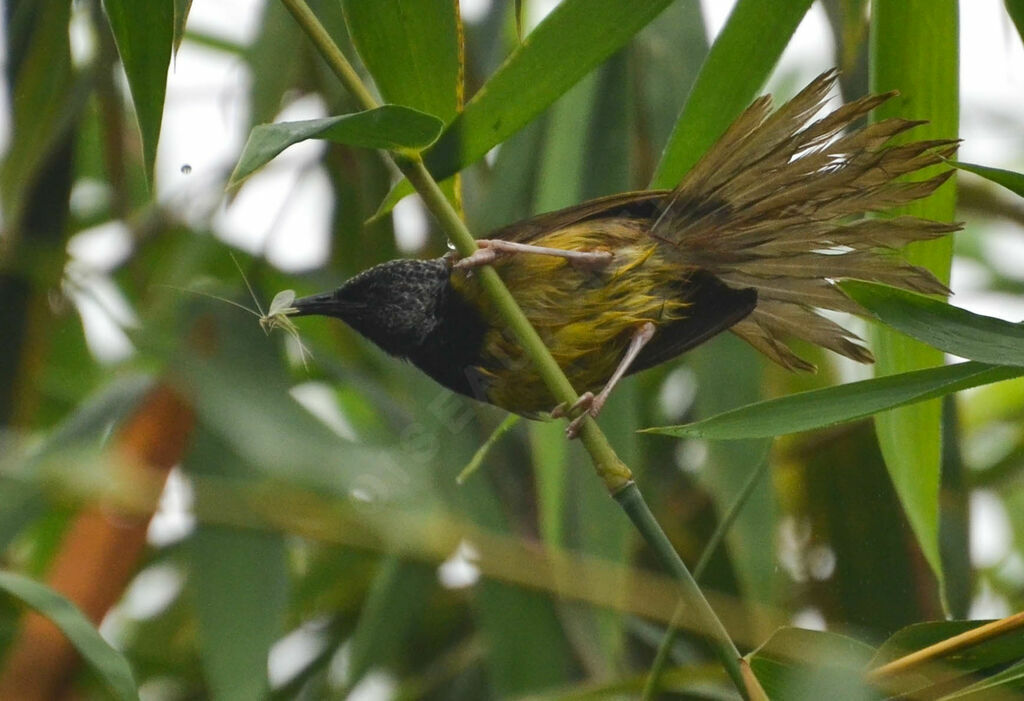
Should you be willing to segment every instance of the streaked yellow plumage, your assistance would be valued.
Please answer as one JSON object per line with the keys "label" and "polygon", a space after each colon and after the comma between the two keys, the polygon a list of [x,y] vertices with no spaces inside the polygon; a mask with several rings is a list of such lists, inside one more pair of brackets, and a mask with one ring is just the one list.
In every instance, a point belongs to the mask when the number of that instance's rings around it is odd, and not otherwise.
{"label": "streaked yellow plumage", "polygon": [[[494,265],[510,289],[516,290],[516,300],[578,392],[599,389],[613,372],[634,331],[647,320],[658,326],[684,317],[687,304],[677,293],[687,274],[677,263],[666,259],[661,246],[645,235],[639,220],[607,218],[600,221],[572,224],[530,240],[534,245],[565,250],[606,250],[614,253],[611,264],[600,270],[578,269],[565,259],[542,255],[521,255],[499,261]],[[489,402],[518,413],[535,414],[549,409],[555,404],[537,374],[522,372],[529,364],[515,338],[504,330],[504,322],[490,305],[473,272],[454,271],[451,286],[482,311],[489,329],[483,342],[489,354],[478,367]]]}

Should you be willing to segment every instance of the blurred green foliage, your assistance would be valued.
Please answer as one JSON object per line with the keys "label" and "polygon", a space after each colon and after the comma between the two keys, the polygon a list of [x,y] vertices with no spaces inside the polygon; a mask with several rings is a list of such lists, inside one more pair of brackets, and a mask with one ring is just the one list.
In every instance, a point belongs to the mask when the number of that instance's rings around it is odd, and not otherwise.
{"label": "blurred green foliage", "polygon": [[[179,54],[212,52],[244,75],[232,97],[252,128],[313,95],[331,116],[356,110],[283,7],[267,0],[250,42],[242,46],[184,25],[190,2],[163,0],[160,13],[135,18],[131,3],[8,1],[5,5],[7,108],[11,134],[0,170],[0,334],[0,534],[5,568],[43,579],[77,508],[130,487],[106,459],[112,435],[155,382],[166,382],[189,400],[198,422],[173,483],[190,497],[161,517],[181,524],[170,536],[154,537],[125,599],[107,618],[104,631],[129,662],[144,698],[339,698],[377,684],[392,698],[621,697],[638,694],[674,607],[674,589],[594,476],[584,453],[554,424],[520,422],[492,446],[479,470],[460,486],[454,480],[504,418],[501,411],[452,395],[337,323],[302,323],[302,339],[314,355],[307,368],[288,337],[261,333],[254,317],[193,290],[251,305],[232,253],[262,302],[280,289],[317,292],[399,252],[391,213],[370,220],[397,182],[378,153],[340,142],[326,145],[317,163],[330,187],[330,243],[316,269],[284,272],[267,256],[228,245],[217,207],[240,206],[252,179],[225,195],[228,173],[206,174],[212,206],[200,216],[162,196],[156,157],[171,44],[185,26]],[[728,335],[677,361],[629,379],[599,419],[685,561],[694,563],[754,469],[769,459],[771,472],[746,503],[700,582],[773,698],[877,697],[854,680],[882,641],[910,623],[965,616],[973,591],[1016,611],[1024,606],[1021,541],[1024,530],[1024,382],[1012,379],[959,396],[959,417],[944,430],[946,470],[936,509],[968,525],[964,504],[977,489],[1005,512],[1012,540],[999,557],[971,568],[964,534],[942,543],[948,608],[921,545],[896,496],[869,420],[781,438],[720,443],[636,433],[639,428],[695,421],[753,401],[831,385],[847,370],[820,356],[821,374],[795,377],[763,363]],[[324,1],[311,3],[323,23],[383,98],[438,116],[447,127],[426,159],[443,178],[458,172],[466,217],[474,233],[582,199],[674,180],[762,87],[810,3],[744,1],[712,49],[697,0],[651,3],[567,2],[520,40],[514,3],[493,2],[473,23],[462,23],[448,0]],[[989,225],[1020,217],[1010,196],[965,175],[958,255],[984,270],[994,291],[1020,298],[1024,285],[991,265],[979,243]],[[696,634],[686,630],[670,649],[662,689],[689,698],[734,698],[724,675]],[[988,684],[987,691],[1019,688],[1021,650],[1004,644],[922,673],[919,684]],[[865,2],[833,0],[826,5],[849,100],[867,85]],[[127,234],[126,253],[96,267],[75,258],[68,249],[112,223]],[[132,350],[114,361],[101,356],[83,321],[89,304],[125,333]],[[881,652],[915,649],[977,625],[936,623],[903,631]],[[0,598],[0,657],[16,636],[17,608]],[[445,240],[431,226],[416,256],[443,253]],[[101,679],[83,673],[77,681],[85,693],[104,695]],[[824,623],[830,634],[778,628],[795,621]],[[69,26],[93,48],[73,57]],[[314,395],[326,422],[301,403]],[[100,194],[89,208],[75,203],[89,191]],[[110,304],[111,297],[130,309],[130,322]]]}

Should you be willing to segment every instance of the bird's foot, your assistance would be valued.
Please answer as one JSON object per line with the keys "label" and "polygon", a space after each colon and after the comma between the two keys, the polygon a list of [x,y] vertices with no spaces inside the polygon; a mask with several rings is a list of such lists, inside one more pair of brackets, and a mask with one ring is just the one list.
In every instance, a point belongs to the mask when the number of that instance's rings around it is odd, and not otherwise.
{"label": "bird's foot", "polygon": [[574,417],[566,427],[566,437],[570,440],[577,438],[587,417],[597,418],[608,396],[603,392],[596,395],[589,391],[584,393],[569,407],[562,403],[556,406],[551,412],[552,418],[569,417]]}

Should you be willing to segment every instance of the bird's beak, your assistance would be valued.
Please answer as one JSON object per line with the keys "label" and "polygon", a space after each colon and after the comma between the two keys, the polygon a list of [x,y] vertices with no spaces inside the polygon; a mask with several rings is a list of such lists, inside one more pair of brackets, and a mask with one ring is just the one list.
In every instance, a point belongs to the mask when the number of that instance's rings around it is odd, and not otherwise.
{"label": "bird's beak", "polygon": [[287,313],[290,316],[325,315],[330,315],[331,311],[337,309],[338,303],[333,292],[328,292],[300,298],[293,301]]}

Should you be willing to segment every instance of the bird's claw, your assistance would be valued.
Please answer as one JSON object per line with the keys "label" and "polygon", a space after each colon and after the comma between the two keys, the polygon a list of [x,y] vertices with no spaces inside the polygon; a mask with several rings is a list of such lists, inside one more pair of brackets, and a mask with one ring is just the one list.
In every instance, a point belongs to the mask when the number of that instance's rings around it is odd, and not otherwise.
{"label": "bird's claw", "polygon": [[584,393],[568,408],[564,402],[556,406],[551,413],[552,418],[574,417],[566,427],[566,437],[570,440],[577,438],[587,417],[597,418],[604,403],[604,399],[601,395],[597,395],[589,391]]}
{"label": "bird's claw", "polygon": [[451,267],[456,270],[468,270],[490,264],[494,262],[503,255],[503,251],[494,248],[486,247],[481,247],[469,256],[457,260]]}

